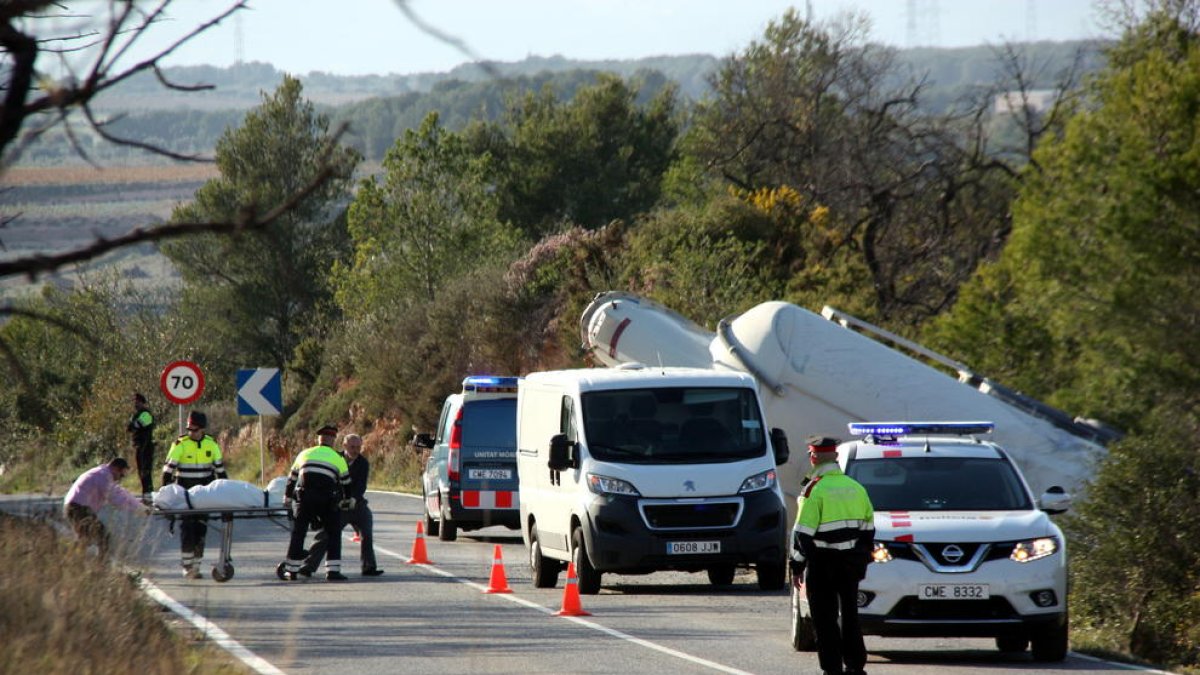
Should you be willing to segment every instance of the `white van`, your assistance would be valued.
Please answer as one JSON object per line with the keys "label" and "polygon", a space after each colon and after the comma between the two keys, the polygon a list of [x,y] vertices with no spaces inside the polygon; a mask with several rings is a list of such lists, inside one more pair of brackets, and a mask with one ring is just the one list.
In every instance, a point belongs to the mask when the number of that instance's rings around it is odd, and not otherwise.
{"label": "white van", "polygon": [[744,373],[685,368],[653,368],[633,364],[611,369],[584,369],[531,373],[518,383],[517,434],[521,529],[528,549],[534,586],[553,588],[566,561],[574,561],[581,594],[597,594],[603,572],[637,574],[663,570],[706,571],[713,585],[731,584],[737,567],[755,566],[760,589],[780,589],[785,585],[786,539],[790,527],[775,467],[787,461],[787,442],[782,430],[767,431],[755,381]]}

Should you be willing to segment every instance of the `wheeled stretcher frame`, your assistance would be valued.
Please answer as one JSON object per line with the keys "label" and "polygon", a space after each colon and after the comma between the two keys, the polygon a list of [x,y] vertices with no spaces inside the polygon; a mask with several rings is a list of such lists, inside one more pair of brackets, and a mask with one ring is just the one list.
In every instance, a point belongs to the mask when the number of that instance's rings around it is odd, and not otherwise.
{"label": "wheeled stretcher frame", "polygon": [[166,519],[173,525],[177,519],[181,520],[186,517],[210,520],[218,520],[221,524],[213,525],[221,534],[221,545],[219,557],[211,572],[212,578],[218,582],[225,582],[232,578],[235,572],[231,557],[234,521],[238,519],[267,518],[280,527],[290,532],[292,524],[279,520],[290,521],[292,514],[288,508],[279,507],[240,507],[205,509],[162,509],[155,507],[152,514]]}

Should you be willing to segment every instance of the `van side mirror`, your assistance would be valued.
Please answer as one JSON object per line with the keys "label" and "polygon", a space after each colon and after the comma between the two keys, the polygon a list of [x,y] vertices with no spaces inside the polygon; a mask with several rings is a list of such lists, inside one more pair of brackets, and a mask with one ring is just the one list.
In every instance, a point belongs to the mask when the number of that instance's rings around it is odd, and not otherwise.
{"label": "van side mirror", "polygon": [[434,447],[434,440],[431,434],[425,433],[419,433],[414,436],[412,443],[416,448],[430,449]]}
{"label": "van side mirror", "polygon": [[549,452],[548,467],[552,470],[557,471],[561,471],[573,468],[574,464],[573,452],[575,444],[564,434],[558,434],[551,437]]}
{"label": "van side mirror", "polygon": [[779,428],[771,428],[770,433],[771,442],[774,450],[775,464],[780,465],[785,464],[788,460],[790,456],[790,451],[787,437],[785,431]]}
{"label": "van side mirror", "polygon": [[1042,495],[1039,499],[1039,508],[1047,513],[1054,514],[1066,512],[1070,508],[1071,498],[1061,486],[1050,486]]}

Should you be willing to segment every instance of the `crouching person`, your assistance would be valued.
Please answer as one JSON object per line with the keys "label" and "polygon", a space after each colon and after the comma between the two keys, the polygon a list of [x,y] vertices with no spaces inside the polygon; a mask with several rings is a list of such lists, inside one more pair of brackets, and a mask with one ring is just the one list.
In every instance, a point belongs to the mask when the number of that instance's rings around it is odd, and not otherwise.
{"label": "crouching person", "polygon": [[307,531],[314,522],[319,522],[328,546],[325,564],[327,581],[342,581],[348,579],[340,571],[342,520],[340,510],[353,508],[352,500],[349,496],[350,476],[346,460],[332,448],[338,429],[328,424],[317,431],[318,444],[301,452],[293,463],[285,489],[285,506],[292,508],[295,517],[289,546],[281,577],[286,580],[296,580],[306,555],[304,547]]}

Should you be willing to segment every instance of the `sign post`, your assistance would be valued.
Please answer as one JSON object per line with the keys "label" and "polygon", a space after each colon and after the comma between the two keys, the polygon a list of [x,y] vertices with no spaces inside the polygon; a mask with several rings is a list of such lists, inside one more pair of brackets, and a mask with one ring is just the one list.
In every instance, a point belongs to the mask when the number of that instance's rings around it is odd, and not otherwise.
{"label": "sign post", "polygon": [[239,415],[258,415],[260,450],[260,484],[265,485],[265,461],[264,438],[262,419],[264,415],[276,416],[281,414],[282,406],[282,389],[279,368],[258,368],[256,369],[238,369],[237,374],[237,399]]}
{"label": "sign post", "polygon": [[163,369],[160,379],[160,388],[167,399],[179,405],[179,435],[183,434],[184,421],[183,406],[191,403],[199,399],[203,392],[205,384],[204,375],[197,364],[187,361],[176,361],[169,364]]}

